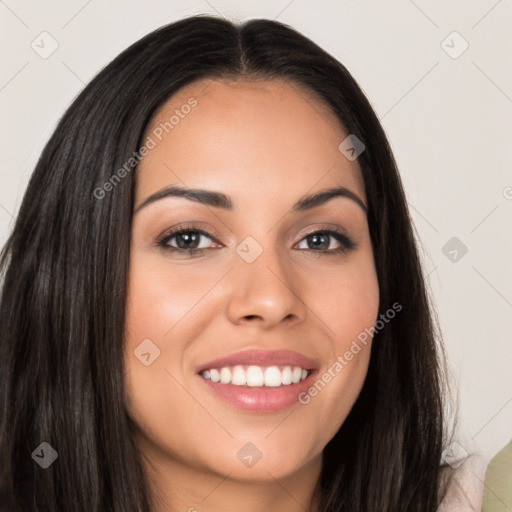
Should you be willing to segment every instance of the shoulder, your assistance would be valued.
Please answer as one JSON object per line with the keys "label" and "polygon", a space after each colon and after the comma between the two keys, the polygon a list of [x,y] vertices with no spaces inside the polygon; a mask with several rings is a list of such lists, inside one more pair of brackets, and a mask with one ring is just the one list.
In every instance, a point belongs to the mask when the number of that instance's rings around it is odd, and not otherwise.
{"label": "shoulder", "polygon": [[457,462],[452,460],[450,464],[444,464],[442,467],[441,486],[443,490],[442,500],[436,512],[481,512],[482,504],[486,464],[483,458],[476,455],[471,455]]}

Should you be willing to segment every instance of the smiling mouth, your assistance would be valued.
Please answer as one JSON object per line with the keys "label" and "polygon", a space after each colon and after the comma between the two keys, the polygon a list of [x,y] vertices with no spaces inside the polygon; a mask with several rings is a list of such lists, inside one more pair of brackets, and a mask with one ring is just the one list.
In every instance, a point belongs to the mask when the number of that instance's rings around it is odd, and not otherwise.
{"label": "smiling mouth", "polygon": [[213,368],[200,372],[201,377],[214,383],[229,384],[236,386],[253,387],[259,387],[263,388],[287,386],[299,383],[306,379],[312,371],[298,366],[278,366],[236,365],[234,366],[226,366],[218,368]]}
{"label": "smiling mouth", "polygon": [[196,374],[208,392],[213,394],[234,409],[254,413],[272,413],[282,411],[299,403],[297,398],[307,390],[320,367],[320,362],[295,351],[287,350],[268,350],[254,349],[241,351],[201,364],[196,369]]}

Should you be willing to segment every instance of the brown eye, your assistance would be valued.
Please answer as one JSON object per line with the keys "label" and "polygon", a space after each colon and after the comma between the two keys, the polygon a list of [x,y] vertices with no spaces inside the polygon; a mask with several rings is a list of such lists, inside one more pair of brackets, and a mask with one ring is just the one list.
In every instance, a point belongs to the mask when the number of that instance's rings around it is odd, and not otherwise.
{"label": "brown eye", "polygon": [[196,232],[187,231],[175,234],[167,239],[166,242],[168,245],[172,239],[176,239],[177,248],[184,249],[197,249],[199,245],[200,239],[205,235],[199,234]]}
{"label": "brown eye", "polygon": [[206,249],[211,248],[212,244],[208,240],[214,240],[213,236],[201,229],[190,227],[182,227],[165,235],[158,241],[158,245],[164,249],[171,252],[187,252],[190,254],[199,253]]}

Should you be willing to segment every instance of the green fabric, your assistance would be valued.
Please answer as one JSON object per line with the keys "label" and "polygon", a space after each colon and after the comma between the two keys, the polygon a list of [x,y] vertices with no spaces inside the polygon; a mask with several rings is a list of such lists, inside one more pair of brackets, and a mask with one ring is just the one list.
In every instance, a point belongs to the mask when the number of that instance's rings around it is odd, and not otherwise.
{"label": "green fabric", "polygon": [[512,441],[499,452],[490,462],[486,470],[482,512],[512,512]]}

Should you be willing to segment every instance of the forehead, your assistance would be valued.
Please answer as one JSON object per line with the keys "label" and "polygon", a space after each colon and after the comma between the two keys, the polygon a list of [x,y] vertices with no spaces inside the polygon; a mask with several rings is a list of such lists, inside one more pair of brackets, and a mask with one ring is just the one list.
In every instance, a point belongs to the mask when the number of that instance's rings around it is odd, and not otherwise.
{"label": "forehead", "polygon": [[357,161],[350,161],[337,149],[348,134],[334,113],[312,93],[298,84],[283,80],[249,81],[237,80],[203,79],[181,89],[160,107],[147,127],[144,140],[152,139],[154,146],[142,160],[137,170],[137,202],[160,189],[171,185],[190,186],[223,190],[236,199],[268,199],[268,195],[278,194],[282,200],[293,202],[300,196],[318,189],[338,185],[349,188],[365,202],[364,183]]}

